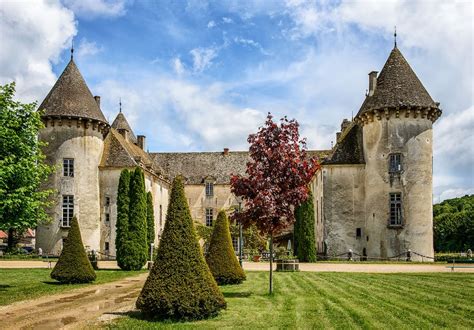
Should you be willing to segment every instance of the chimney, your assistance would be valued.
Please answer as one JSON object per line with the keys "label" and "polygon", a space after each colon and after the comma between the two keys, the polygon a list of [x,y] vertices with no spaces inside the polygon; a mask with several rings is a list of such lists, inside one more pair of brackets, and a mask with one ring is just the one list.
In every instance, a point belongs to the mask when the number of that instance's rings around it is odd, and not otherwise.
{"label": "chimney", "polygon": [[342,123],[341,124],[341,132],[345,132],[343,131],[349,126],[351,122],[347,119],[343,119]]}
{"label": "chimney", "polygon": [[142,135],[138,135],[137,138],[137,145],[143,150],[145,150],[146,144],[146,136]]}
{"label": "chimney", "polygon": [[226,155],[230,154],[229,153],[229,148],[224,148],[223,150],[223,154]]}
{"label": "chimney", "polygon": [[376,88],[377,80],[377,71],[373,71],[369,73],[369,87],[368,96],[372,96],[374,93]]}
{"label": "chimney", "polygon": [[100,108],[100,96],[94,96],[94,98],[99,108]]}
{"label": "chimney", "polygon": [[123,137],[127,142],[128,140],[128,130],[123,128],[119,128],[118,131]]}

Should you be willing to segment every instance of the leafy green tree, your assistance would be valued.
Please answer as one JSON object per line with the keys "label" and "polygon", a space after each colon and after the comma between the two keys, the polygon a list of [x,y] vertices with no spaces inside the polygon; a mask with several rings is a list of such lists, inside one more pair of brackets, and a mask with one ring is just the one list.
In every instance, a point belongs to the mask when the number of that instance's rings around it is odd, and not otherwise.
{"label": "leafy green tree", "polygon": [[154,216],[153,199],[151,191],[146,194],[147,208],[147,236],[148,248],[152,242],[153,244],[155,239]]}
{"label": "leafy green tree", "polygon": [[94,281],[96,279],[96,275],[84,249],[78,222],[76,217],[73,217],[70,229],[62,251],[58,261],[55,266],[51,274],[51,278],[63,283],[86,283]]}
{"label": "leafy green tree", "polygon": [[[39,112],[35,111],[36,103],[25,104],[14,100],[15,83],[0,86],[0,230],[7,230],[12,238],[28,228],[32,228],[49,220],[45,210],[52,202],[47,199],[53,190],[39,189],[54,169],[44,163],[45,157],[41,149],[45,144],[37,139],[38,132],[43,126]],[[13,245],[13,240],[9,239],[9,243]]]}
{"label": "leafy green tree", "polygon": [[124,253],[126,254],[125,263],[125,269],[130,270],[138,270],[142,268],[146,262],[148,254],[147,237],[147,206],[143,171],[138,167],[132,172],[130,180],[129,197],[130,201],[129,208],[129,216],[127,238],[127,242],[125,245]]}
{"label": "leafy green tree", "polygon": [[294,226],[294,237],[295,241],[294,244],[295,254],[301,262],[316,262],[315,231],[315,219],[313,195],[309,188],[308,198],[295,209],[295,216],[296,220]]}
{"label": "leafy green tree", "polygon": [[181,177],[176,177],[173,182],[168,210],[164,229],[153,267],[140,294],[136,304],[137,308],[150,317],[161,319],[192,320],[205,318],[216,315],[219,310],[226,307],[226,303],[205,261],[200,248],[184,192],[184,185]]}
{"label": "leafy green tree", "polygon": [[130,269],[129,265],[126,245],[129,244],[128,233],[129,212],[130,196],[129,198],[130,178],[130,172],[125,168],[121,173],[118,186],[117,205],[116,237],[115,241],[117,262],[119,267],[123,269]]}
{"label": "leafy green tree", "polygon": [[206,257],[206,261],[216,281],[219,285],[232,284],[238,284],[245,280],[246,276],[237,259],[232,245],[232,241],[229,226],[229,222],[225,211],[221,210],[218,215],[211,238],[208,253]]}

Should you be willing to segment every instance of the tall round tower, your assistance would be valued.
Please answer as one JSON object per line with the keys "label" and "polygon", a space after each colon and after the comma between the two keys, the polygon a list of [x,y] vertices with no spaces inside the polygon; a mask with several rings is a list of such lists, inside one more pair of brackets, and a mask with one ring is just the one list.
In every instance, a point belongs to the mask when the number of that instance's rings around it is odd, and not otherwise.
{"label": "tall round tower", "polygon": [[434,102],[395,44],[378,78],[376,72],[369,73],[369,92],[355,119],[357,123],[363,126],[363,146],[366,165],[365,176],[365,209],[366,215],[364,237],[368,256],[393,257],[411,250],[412,259],[429,261],[434,256],[433,243],[432,199],[432,159],[433,155],[432,124],[441,114],[438,103]]}
{"label": "tall round tower", "polygon": [[84,244],[91,249],[99,250],[100,244],[99,164],[103,151],[104,137],[108,130],[109,126],[100,108],[100,96],[94,98],[71,56],[70,61],[56,83],[38,109],[43,112],[42,117],[45,127],[39,131],[39,139],[48,144],[44,149],[47,163],[56,166],[56,170],[47,181],[46,188],[55,190],[51,208],[47,210],[52,220],[49,224],[40,225],[37,230],[36,248],[41,247],[44,253],[58,254],[62,248],[63,240],[66,236],[73,216],[77,216]]}

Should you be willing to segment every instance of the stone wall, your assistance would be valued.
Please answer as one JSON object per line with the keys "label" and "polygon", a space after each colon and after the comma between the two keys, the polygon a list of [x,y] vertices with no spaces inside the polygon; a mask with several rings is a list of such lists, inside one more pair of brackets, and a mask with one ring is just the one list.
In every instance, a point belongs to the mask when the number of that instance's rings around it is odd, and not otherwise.
{"label": "stone wall", "polygon": [[[403,112],[398,116],[373,118],[363,126],[364,142],[364,153],[366,161],[366,219],[369,239],[367,248],[369,256],[392,257],[411,249],[413,251],[430,257],[434,256],[433,246],[432,215],[432,121],[425,117],[406,117]],[[402,199],[402,213],[403,225],[398,227],[389,226],[389,193],[401,193]],[[389,157],[390,153],[400,153],[402,157],[402,171],[395,175],[389,173]],[[423,260],[418,256],[414,255],[413,260]]]}

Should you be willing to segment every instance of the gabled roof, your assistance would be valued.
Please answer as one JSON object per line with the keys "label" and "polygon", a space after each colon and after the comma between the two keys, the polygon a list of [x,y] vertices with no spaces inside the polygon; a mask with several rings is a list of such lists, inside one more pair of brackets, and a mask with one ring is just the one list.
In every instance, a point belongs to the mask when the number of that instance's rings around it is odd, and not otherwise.
{"label": "gabled roof", "polygon": [[[206,178],[212,177],[215,181],[215,184],[230,184],[230,178],[231,174],[238,175],[245,175],[247,164],[250,160],[248,151],[230,151],[226,154],[219,152],[198,152],[176,153],[150,153],[155,163],[161,166],[169,177],[172,178],[179,174],[183,175],[186,179],[186,184],[203,184]],[[317,156],[321,159],[327,156],[330,151],[325,151],[312,150],[307,152],[307,155],[311,157]]]}
{"label": "gabled roof", "polygon": [[131,141],[127,141],[115,128],[111,128],[107,136],[104,141],[104,150],[99,167],[132,167],[139,166],[140,163],[157,174],[164,174],[163,169],[153,161],[149,154],[136,145]]}
{"label": "gabled roof", "polygon": [[415,107],[431,107],[436,108],[438,107],[426,90],[398,48],[396,46],[391,52],[379,76],[378,76],[375,90],[373,96],[367,96],[358,114],[359,115],[365,112],[377,109],[402,107],[406,106]]}
{"label": "gabled roof", "polygon": [[336,145],[332,154],[329,158],[323,161],[323,165],[328,164],[365,164],[365,161],[363,151],[363,140],[362,127],[361,127],[353,122],[343,131],[340,139]]}
{"label": "gabled roof", "polygon": [[71,59],[59,78],[38,109],[44,110],[44,116],[78,117],[85,118],[107,123],[107,121],[98,105],[88,87],[75,62]]}
{"label": "gabled roof", "polygon": [[112,124],[111,127],[117,129],[115,130],[123,129],[127,130],[129,135],[129,139],[134,143],[137,143],[137,139],[133,131],[126,118],[122,112],[119,112]]}

